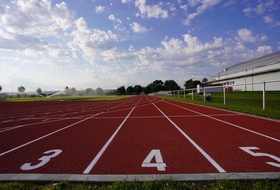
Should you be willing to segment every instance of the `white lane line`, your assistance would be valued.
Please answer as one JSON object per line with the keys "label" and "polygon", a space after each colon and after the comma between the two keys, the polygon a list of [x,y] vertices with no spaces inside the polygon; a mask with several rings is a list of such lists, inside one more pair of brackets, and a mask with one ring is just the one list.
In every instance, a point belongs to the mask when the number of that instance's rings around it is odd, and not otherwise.
{"label": "white lane line", "polygon": [[273,140],[277,142],[280,142],[280,140],[273,137],[271,137],[267,135],[251,130],[240,126],[223,120],[215,118],[209,115],[204,114],[199,112],[194,111],[184,107],[171,103],[167,101],[164,101],[167,103],[178,107],[192,112],[209,118],[215,120],[232,126],[238,128],[252,133],[269,139]]}
{"label": "white lane line", "polygon": [[189,140],[189,141],[205,158],[220,172],[227,172],[211,157],[197,144],[183,131],[167,116],[152,102],[151,102],[165,117],[165,118],[169,120],[169,122],[173,124],[182,135]]}
{"label": "white lane line", "polygon": [[141,97],[136,104],[129,113],[119,126],[117,129],[106,143],[99,152],[88,166],[84,171],[83,173],[86,174],[88,174],[92,169],[98,161],[105,151],[110,144],[121,128],[126,121],[137,105],[138,103],[142,98],[143,97]]}
{"label": "white lane line", "polygon": [[45,135],[33,140],[21,145],[9,150],[4,152],[0,154],[0,156],[2,156],[18,149],[33,143],[40,140],[45,138],[49,136],[59,132],[66,129],[78,124],[94,117],[102,113],[104,112],[102,112],[100,113],[98,113],[90,117],[86,118],[82,120],[69,125],[60,129],[50,133],[46,135]]}

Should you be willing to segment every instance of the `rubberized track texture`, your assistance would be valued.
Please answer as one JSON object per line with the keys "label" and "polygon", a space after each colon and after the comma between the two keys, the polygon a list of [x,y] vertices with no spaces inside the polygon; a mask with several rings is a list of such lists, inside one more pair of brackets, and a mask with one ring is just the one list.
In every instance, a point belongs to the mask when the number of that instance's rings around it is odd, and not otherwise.
{"label": "rubberized track texture", "polygon": [[142,95],[114,101],[89,101],[0,103],[0,180],[83,180],[106,181],[134,179],[143,180],[151,180],[171,177],[180,180],[204,180],[224,178],[275,178],[280,176],[280,121],[217,109],[150,96]]}

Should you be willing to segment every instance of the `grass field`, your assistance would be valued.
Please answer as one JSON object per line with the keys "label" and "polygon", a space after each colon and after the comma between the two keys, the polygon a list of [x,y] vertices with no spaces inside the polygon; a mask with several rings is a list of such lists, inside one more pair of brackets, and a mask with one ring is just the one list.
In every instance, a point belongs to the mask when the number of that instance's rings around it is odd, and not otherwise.
{"label": "grass field", "polygon": [[42,184],[38,183],[24,183],[16,182],[4,183],[0,183],[0,190],[35,190],[233,190],[237,189],[248,190],[280,190],[280,179],[272,180],[249,180],[245,181],[225,180],[221,180],[205,182],[206,181],[196,182],[180,182],[171,180],[147,181],[143,182],[135,181],[130,182],[124,181],[104,184],[100,183],[95,184],[89,183],[71,183],[62,181],[58,183]]}
{"label": "grass field", "polygon": [[208,101],[204,102],[204,97],[201,95],[194,95],[193,101],[191,95],[186,95],[184,99],[184,94],[180,94],[179,99],[177,95],[172,97],[164,96],[166,98],[198,104],[203,105],[220,108],[245,113],[261,116],[272,118],[280,120],[280,91],[270,91],[266,92],[266,107],[263,111],[263,103],[262,96],[263,98],[262,92],[258,91],[242,92],[236,92],[226,92],[226,106],[224,103],[223,93],[214,93],[210,96],[213,101]]}

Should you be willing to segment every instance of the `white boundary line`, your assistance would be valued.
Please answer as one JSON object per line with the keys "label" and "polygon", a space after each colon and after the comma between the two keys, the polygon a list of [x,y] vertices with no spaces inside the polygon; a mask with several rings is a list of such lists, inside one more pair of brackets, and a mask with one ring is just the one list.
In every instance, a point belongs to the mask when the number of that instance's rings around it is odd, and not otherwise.
{"label": "white boundary line", "polygon": [[21,145],[9,150],[4,152],[0,154],[0,156],[2,156],[18,149],[33,143],[49,136],[61,131],[71,127],[85,121],[98,115],[102,113],[104,112],[102,112],[100,113],[98,113],[90,117],[86,118],[82,120],[69,125],[58,130],[52,132],[46,135],[45,135],[33,140]]}
{"label": "white boundary line", "polygon": [[[187,110],[192,112],[209,118],[220,122],[223,123],[227,124],[240,129],[247,131],[260,136],[273,140],[277,142],[280,142],[280,140],[276,138],[272,137],[269,136],[252,130],[248,129],[232,123],[219,119],[213,117],[209,115],[208,115],[195,111],[192,110],[178,105],[172,103],[168,101],[164,101],[167,103],[180,108]],[[226,111],[225,109],[224,111]]]}
{"label": "white boundary line", "polygon": [[137,105],[142,98],[143,97],[141,97],[136,104],[131,110],[129,113],[119,126],[113,134],[105,144],[99,152],[95,157],[84,171],[83,174],[88,174],[92,169],[98,161],[105,151],[112,141],[119,131],[126,121]]}
{"label": "white boundary line", "polygon": [[197,144],[183,131],[167,116],[152,102],[151,102],[165,117],[183,136],[200,152],[218,171],[222,173],[223,172],[227,172],[212,158]]}

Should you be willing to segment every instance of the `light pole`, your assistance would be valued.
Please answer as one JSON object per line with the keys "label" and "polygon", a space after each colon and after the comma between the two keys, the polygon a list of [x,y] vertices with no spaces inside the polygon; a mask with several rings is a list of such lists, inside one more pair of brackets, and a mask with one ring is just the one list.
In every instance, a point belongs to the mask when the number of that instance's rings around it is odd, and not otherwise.
{"label": "light pole", "polygon": [[11,85],[12,87],[12,98],[13,96],[13,85]]}

